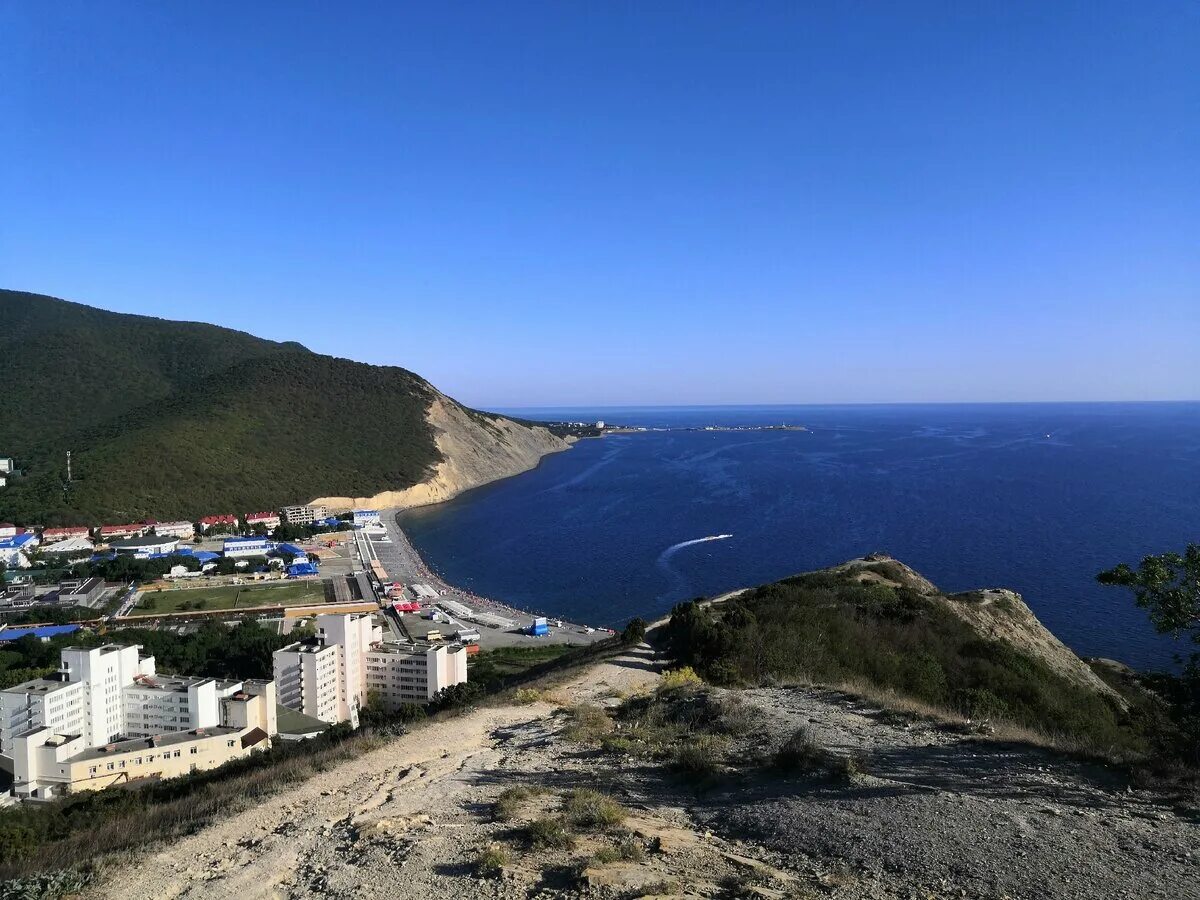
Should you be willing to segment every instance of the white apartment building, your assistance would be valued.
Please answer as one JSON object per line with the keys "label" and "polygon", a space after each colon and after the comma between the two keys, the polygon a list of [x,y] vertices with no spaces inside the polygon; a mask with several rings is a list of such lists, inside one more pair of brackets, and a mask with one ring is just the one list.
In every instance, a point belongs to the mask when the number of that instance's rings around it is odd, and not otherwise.
{"label": "white apartment building", "polygon": [[339,658],[339,672],[343,706],[340,711],[343,720],[356,721],[358,711],[367,703],[367,683],[365,657],[371,646],[381,644],[383,637],[382,627],[374,624],[372,615],[361,614],[321,615],[316,618],[317,636],[325,645],[336,645],[342,649]]}
{"label": "white apartment building", "polygon": [[315,521],[325,518],[328,514],[326,506],[321,505],[285,506],[281,511],[283,519],[287,524],[298,525],[311,524]]}
{"label": "white apartment building", "polygon": [[467,653],[462,645],[384,642],[382,627],[374,625],[370,614],[318,615],[316,636],[274,652],[274,675],[278,688],[280,704],[327,722],[349,721],[356,724],[359,710],[368,703],[368,696],[381,702],[386,710],[393,711],[407,703],[427,704],[442,688],[467,681]]}
{"label": "white apartment building", "polygon": [[137,646],[106,645],[98,648],[67,648],[61,651],[60,671],[48,677],[29,681],[0,692],[0,752],[8,752],[16,735],[31,728],[48,727],[57,732],[82,736],[88,746],[106,743],[122,733],[125,726],[123,689],[134,682],[135,677],[154,674],[154,657],[140,657]]}
{"label": "white apartment building", "polygon": [[242,690],[243,682],[197,677],[149,675],[138,675],[132,684],[123,689],[125,724],[121,734],[131,738],[211,727],[221,724],[222,701]]}
{"label": "white apartment building", "polygon": [[325,722],[334,723],[345,720],[341,717],[341,683],[339,675],[340,646],[323,644],[316,637],[293,643],[273,653],[273,673],[277,688],[279,704]]}
{"label": "white apartment building", "polygon": [[448,645],[440,644],[383,642],[371,648],[366,655],[365,665],[368,691],[387,711],[395,711],[404,704],[423,704],[429,702],[437,692],[448,686],[467,681],[467,655],[465,647],[459,644]]}
{"label": "white apartment building", "polygon": [[317,636],[288,646],[274,653],[274,673],[281,705],[328,722],[349,721],[357,725],[358,710],[366,704],[367,690],[366,652],[382,641],[382,628],[374,624],[370,614],[324,614],[316,617]]}

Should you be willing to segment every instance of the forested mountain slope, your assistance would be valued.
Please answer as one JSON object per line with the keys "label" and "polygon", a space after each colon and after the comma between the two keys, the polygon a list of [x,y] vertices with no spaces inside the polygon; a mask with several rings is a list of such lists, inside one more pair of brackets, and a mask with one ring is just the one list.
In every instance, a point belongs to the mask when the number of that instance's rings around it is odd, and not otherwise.
{"label": "forested mountain slope", "polygon": [[[435,399],[462,409],[415,374],[399,367],[379,367],[312,353],[297,343],[276,343],[215,326],[115,314],[39,295],[1,292],[0,317],[11,325],[0,338],[0,378],[7,387],[0,411],[0,455],[14,456],[24,473],[0,491],[0,518],[26,524],[93,523],[102,519],[195,518],[206,513],[271,509],[321,496],[367,496],[412,488],[432,476],[446,459],[428,414]],[[504,422],[508,444],[534,438],[535,456],[522,455],[523,467],[536,463],[536,455],[566,445],[544,433],[473,412],[459,417],[459,427],[485,432],[499,459],[490,479],[515,472],[506,443],[496,441],[496,422]],[[72,481],[65,479],[66,450],[72,451]]]}

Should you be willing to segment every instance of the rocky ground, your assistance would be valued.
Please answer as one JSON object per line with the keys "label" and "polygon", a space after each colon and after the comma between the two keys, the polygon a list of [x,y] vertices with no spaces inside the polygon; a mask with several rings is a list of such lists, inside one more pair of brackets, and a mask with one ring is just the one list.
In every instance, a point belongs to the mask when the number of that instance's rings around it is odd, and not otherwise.
{"label": "rocky ground", "polygon": [[[1025,747],[985,741],[938,726],[909,722],[826,690],[772,688],[742,692],[755,709],[748,732],[736,739],[730,772],[703,791],[681,782],[656,763],[607,754],[562,735],[570,716],[554,701],[482,709],[422,729],[118,870],[93,894],[111,898],[478,897],[641,896],[899,898],[955,897],[990,898],[1200,897],[1200,827],[1185,813],[1130,788],[1112,771]],[[620,835],[581,832],[573,849],[531,848],[521,832],[530,819],[559,812],[564,794],[581,786],[605,791],[629,810]],[[609,705],[657,681],[656,665],[645,647],[588,668],[555,691],[560,697]],[[800,726],[835,754],[860,754],[863,769],[847,778],[780,776],[755,761]],[[501,792],[519,784],[549,789],[526,800],[513,820],[496,822],[492,805]],[[641,859],[589,865],[588,859],[617,842],[636,843]],[[490,846],[504,850],[503,874],[478,876],[475,863]]]}

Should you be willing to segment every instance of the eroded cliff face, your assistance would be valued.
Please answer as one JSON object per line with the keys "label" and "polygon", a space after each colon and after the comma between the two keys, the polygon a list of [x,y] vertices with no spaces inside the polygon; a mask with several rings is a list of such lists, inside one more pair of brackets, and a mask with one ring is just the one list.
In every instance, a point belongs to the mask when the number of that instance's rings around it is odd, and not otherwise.
{"label": "eroded cliff face", "polygon": [[899,561],[879,553],[868,557],[850,561],[832,570],[855,574],[859,581],[876,581],[893,586],[907,587],[927,596],[939,598],[953,613],[966,622],[983,638],[1008,642],[1042,662],[1054,672],[1084,687],[1111,698],[1124,706],[1127,702],[1097,675],[1090,667],[1043,625],[1018,593],[1005,588],[987,588],[945,595],[930,581]]}
{"label": "eroded cliff face", "polygon": [[555,436],[544,427],[529,427],[503,417],[487,415],[470,410],[438,392],[429,406],[427,420],[433,429],[442,460],[425,480],[404,490],[382,492],[369,497],[321,497],[311,501],[334,510],[357,508],[408,508],[441,502],[473,488],[535,468],[545,455],[567,449],[573,441]]}

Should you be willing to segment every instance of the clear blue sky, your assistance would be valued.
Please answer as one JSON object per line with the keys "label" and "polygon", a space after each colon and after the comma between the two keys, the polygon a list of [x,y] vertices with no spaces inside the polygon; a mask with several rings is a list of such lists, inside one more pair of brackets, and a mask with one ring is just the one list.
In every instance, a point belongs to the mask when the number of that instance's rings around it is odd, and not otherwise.
{"label": "clear blue sky", "polygon": [[123,311],[211,321],[368,362],[407,366],[474,405],[1200,398],[1200,5],[1174,2],[458,3],[453,4],[0,2],[0,198],[0,284]]}

